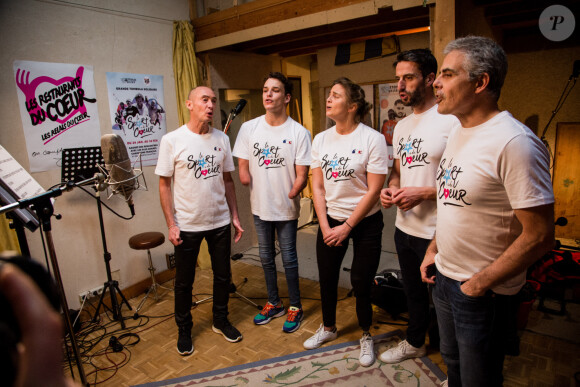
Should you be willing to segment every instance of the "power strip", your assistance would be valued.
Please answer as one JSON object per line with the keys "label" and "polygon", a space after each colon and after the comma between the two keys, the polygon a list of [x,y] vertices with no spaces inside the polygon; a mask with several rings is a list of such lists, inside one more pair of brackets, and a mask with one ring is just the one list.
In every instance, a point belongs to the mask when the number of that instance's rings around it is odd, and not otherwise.
{"label": "power strip", "polygon": [[175,268],[175,258],[174,253],[167,253],[166,256],[167,267],[168,269],[172,269]]}

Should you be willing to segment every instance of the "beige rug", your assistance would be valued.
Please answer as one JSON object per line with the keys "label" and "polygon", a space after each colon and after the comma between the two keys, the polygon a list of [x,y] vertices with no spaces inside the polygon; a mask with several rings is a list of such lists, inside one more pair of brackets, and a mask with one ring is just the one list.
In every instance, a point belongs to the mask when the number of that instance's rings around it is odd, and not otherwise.
{"label": "beige rug", "polygon": [[[140,385],[143,387],[218,386],[342,386],[346,387],[371,386],[438,386],[445,376],[441,370],[426,357],[404,361],[398,364],[386,364],[377,359],[373,365],[367,368],[360,366],[358,361],[359,343],[358,341],[332,345],[328,345],[318,349],[233,367],[179,378]],[[375,352],[378,354],[395,345],[401,340],[402,332],[397,331],[375,336]]]}

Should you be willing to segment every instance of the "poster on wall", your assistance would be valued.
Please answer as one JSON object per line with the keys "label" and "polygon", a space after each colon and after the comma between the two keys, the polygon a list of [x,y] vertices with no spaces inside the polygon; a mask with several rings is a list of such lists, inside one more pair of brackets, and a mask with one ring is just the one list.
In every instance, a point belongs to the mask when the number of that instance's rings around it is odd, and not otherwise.
{"label": "poster on wall", "polygon": [[71,64],[24,61],[14,61],[13,66],[16,86],[31,172],[40,172],[61,167],[62,150],[71,148],[100,146],[100,129],[94,80],[92,66]]}
{"label": "poster on wall", "polygon": [[113,134],[118,134],[125,142],[131,161],[135,162],[140,154],[143,166],[157,165],[158,151],[161,138],[166,132],[166,114],[164,108],[164,100],[163,75],[150,75],[106,72],[107,84]]}
{"label": "poster on wall", "polygon": [[392,144],[394,129],[398,121],[404,118],[408,115],[412,114],[412,108],[404,105],[399,96],[396,82],[392,83],[378,84],[379,90],[378,96],[379,100],[378,104],[380,108],[379,115],[380,130],[384,137],[387,143],[389,154],[389,166],[392,166],[393,160],[393,144]]}

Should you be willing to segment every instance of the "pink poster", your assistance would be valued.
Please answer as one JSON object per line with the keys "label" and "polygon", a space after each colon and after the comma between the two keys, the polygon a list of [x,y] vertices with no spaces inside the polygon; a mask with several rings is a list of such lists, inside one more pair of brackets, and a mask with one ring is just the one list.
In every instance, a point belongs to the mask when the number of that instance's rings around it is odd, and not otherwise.
{"label": "pink poster", "polygon": [[31,172],[40,172],[61,167],[62,150],[69,148],[92,147],[100,145],[100,128],[92,66],[69,64],[23,61],[15,61],[13,66],[17,93]]}

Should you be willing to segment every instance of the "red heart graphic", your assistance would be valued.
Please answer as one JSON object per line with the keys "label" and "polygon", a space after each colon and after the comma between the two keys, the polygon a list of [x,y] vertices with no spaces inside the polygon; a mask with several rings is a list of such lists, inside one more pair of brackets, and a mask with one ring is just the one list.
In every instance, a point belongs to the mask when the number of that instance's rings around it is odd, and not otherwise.
{"label": "red heart graphic", "polygon": [[413,161],[412,157],[406,157],[406,160],[408,164],[412,163],[412,159]]}
{"label": "red heart graphic", "polygon": [[[69,76],[56,80],[47,76],[41,76],[29,81],[30,72],[18,68],[16,76],[16,83],[17,85],[25,95],[27,101],[35,98],[38,87],[43,83],[51,84],[55,86],[59,86],[65,83],[73,81],[75,77]],[[60,124],[64,123],[73,116],[78,113],[86,113],[86,106],[83,105],[72,111],[65,117],[54,120]],[[83,65],[77,69],[76,76],[82,80],[84,69]],[[40,106],[33,110],[35,114],[42,109]],[[82,88],[82,82],[79,87]]]}
{"label": "red heart graphic", "polygon": [[444,189],[444,197],[447,199],[449,197],[450,193],[449,189]]}
{"label": "red heart graphic", "polygon": [[332,177],[337,178],[338,176],[338,172],[333,172],[332,175]]}
{"label": "red heart graphic", "polygon": [[265,160],[265,164],[268,165],[272,162],[269,160]]}
{"label": "red heart graphic", "polygon": [[202,170],[201,172],[203,176],[206,176],[208,172],[208,170]]}

